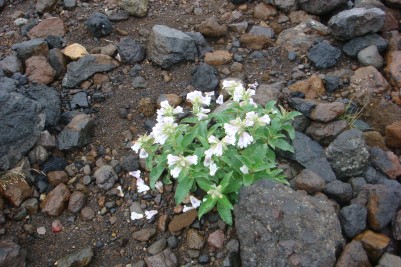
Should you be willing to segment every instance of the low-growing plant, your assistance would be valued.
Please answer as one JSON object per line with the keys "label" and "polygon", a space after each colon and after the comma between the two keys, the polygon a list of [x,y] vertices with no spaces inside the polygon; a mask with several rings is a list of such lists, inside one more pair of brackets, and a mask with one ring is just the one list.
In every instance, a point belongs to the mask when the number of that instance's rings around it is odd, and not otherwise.
{"label": "low-growing plant", "polygon": [[[165,183],[170,183],[173,178],[176,182],[175,201],[180,204],[191,191],[195,191],[199,186],[206,194],[201,202],[192,197],[191,201],[194,209],[200,205],[198,213],[199,218],[217,206],[217,210],[223,220],[228,224],[232,225],[232,210],[241,186],[247,186],[261,179],[270,179],[281,183],[288,184],[282,170],[277,167],[275,149],[293,152],[293,148],[288,142],[289,138],[294,139],[295,132],[291,122],[298,112],[288,112],[273,101],[268,102],[264,108],[253,101],[252,97],[255,93],[256,84],[251,85],[246,90],[242,84],[234,81],[224,80],[223,89],[227,91],[232,101],[219,111],[210,112],[211,94],[196,91],[189,93],[186,98],[192,107],[191,111],[192,115],[180,120],[177,117],[184,112],[182,107],[171,107],[167,101],[163,101],[160,108],[157,112],[157,123],[150,134],[141,135],[132,148],[138,153],[141,158],[146,158],[146,165],[150,173],[150,187],[159,186],[161,180]],[[223,95],[217,98],[216,103],[223,104]]]}

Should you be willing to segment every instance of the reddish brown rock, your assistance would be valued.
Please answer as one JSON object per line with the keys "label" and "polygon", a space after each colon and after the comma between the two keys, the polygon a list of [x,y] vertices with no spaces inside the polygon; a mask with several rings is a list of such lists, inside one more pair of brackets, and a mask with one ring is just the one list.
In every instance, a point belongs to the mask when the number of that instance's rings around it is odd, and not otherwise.
{"label": "reddish brown rock", "polygon": [[26,74],[31,82],[33,82],[41,84],[47,84],[51,83],[54,79],[56,74],[54,70],[49,63],[46,57],[42,56],[33,56],[25,61],[26,69]]}
{"label": "reddish brown rock", "polygon": [[325,89],[324,84],[322,79],[316,75],[312,75],[309,79],[297,82],[293,84],[288,87],[291,91],[295,91],[304,93],[306,99],[314,99],[325,94]]}
{"label": "reddish brown rock", "polygon": [[361,104],[369,103],[371,97],[375,94],[382,94],[390,90],[390,85],[377,69],[371,66],[366,66],[368,67],[363,67],[356,70],[354,74],[351,78],[351,87],[354,91],[353,96],[355,100]]}
{"label": "reddish brown rock", "polygon": [[346,245],[339,258],[335,266],[336,267],[370,267],[371,265],[369,261],[368,257],[361,243],[358,241],[353,240],[352,242]]}
{"label": "reddish brown rock", "polygon": [[142,113],[145,117],[150,117],[154,115],[156,111],[156,106],[152,99],[148,97],[144,98],[141,98],[138,104],[138,111]]}
{"label": "reddish brown rock", "polygon": [[63,211],[70,196],[70,192],[68,188],[65,184],[61,183],[51,191],[40,205],[41,208],[43,212],[51,216],[59,216]]}
{"label": "reddish brown rock", "polygon": [[79,191],[75,191],[71,194],[68,205],[68,210],[73,213],[77,213],[78,212],[84,207],[86,202],[86,198],[85,194]]}
{"label": "reddish brown rock", "polygon": [[143,242],[147,241],[157,233],[155,232],[157,232],[155,228],[144,228],[146,229],[142,229],[133,233],[132,236],[134,240],[142,241]]}
{"label": "reddish brown rock", "polygon": [[401,148],[401,121],[397,121],[399,122],[395,122],[390,125],[386,126],[385,131],[385,141],[387,146],[395,148]]}
{"label": "reddish brown rock", "polygon": [[226,35],[226,34],[228,30],[227,26],[219,23],[216,17],[213,16],[200,23],[197,30],[205,36],[210,37],[220,37]]}
{"label": "reddish brown rock", "polygon": [[174,107],[175,107],[179,106],[182,102],[182,97],[178,96],[180,95],[172,94],[162,94],[158,97],[157,102],[157,107],[160,108],[160,103],[167,100],[170,105]]}
{"label": "reddish brown rock", "polygon": [[165,232],[166,231],[167,223],[168,216],[165,214],[164,214],[160,216],[158,222],[158,230],[162,232]]}
{"label": "reddish brown rock", "polygon": [[323,145],[329,145],[337,136],[348,128],[348,124],[347,121],[343,120],[338,120],[340,121],[336,121],[329,123],[324,123],[312,122],[306,131],[306,134],[316,141]]}
{"label": "reddish brown rock", "polygon": [[294,184],[296,189],[300,190],[304,190],[309,194],[313,194],[321,191],[324,190],[326,184],[322,177],[319,176],[319,175],[312,171],[307,169],[303,169],[294,179],[295,180]]}
{"label": "reddish brown rock", "polygon": [[293,11],[288,14],[290,15],[288,15],[291,21],[291,22],[295,23],[299,23],[312,19],[316,19],[316,16],[309,15],[309,14],[302,10],[296,10],[298,11]]}
{"label": "reddish brown rock", "polygon": [[93,77],[93,84],[96,85],[100,85],[104,83],[105,82],[106,82],[110,81],[109,77],[107,75],[99,73],[95,73]]}
{"label": "reddish brown rock", "polygon": [[387,150],[384,140],[380,133],[376,131],[370,131],[368,132],[364,132],[364,136],[366,144],[370,147],[378,147],[384,150]]}
{"label": "reddish brown rock", "polygon": [[174,217],[170,223],[169,224],[168,228],[170,232],[175,232],[179,231],[188,226],[190,226],[197,217],[197,211],[194,209]]}
{"label": "reddish brown rock", "polygon": [[56,186],[61,183],[67,183],[69,179],[68,176],[68,174],[64,171],[52,171],[54,172],[49,172],[47,175],[49,183],[50,184],[54,186]]}
{"label": "reddish brown rock", "polygon": [[170,248],[166,249],[160,253],[150,257],[146,257],[144,258],[147,267],[171,267],[178,266],[178,261],[176,255],[172,252]]}
{"label": "reddish brown rock", "polygon": [[254,8],[254,17],[259,19],[266,20],[270,17],[277,15],[277,11],[275,7],[274,6],[263,3],[258,3]]}
{"label": "reddish brown rock", "polygon": [[80,218],[84,221],[88,221],[92,220],[95,216],[95,214],[94,210],[90,207],[87,206],[82,209],[81,208],[80,214]]}
{"label": "reddish brown rock", "polygon": [[386,236],[385,235],[376,233],[370,230],[366,230],[360,234],[353,239],[356,240],[360,241],[363,247],[367,253],[369,259],[373,262],[377,262],[387,246],[389,245],[390,239]]}
{"label": "reddish brown rock", "polygon": [[[385,137],[385,130],[387,126],[395,122],[401,122],[401,107],[393,103],[382,98],[383,99],[372,99],[371,103],[364,108],[362,117],[364,121],[365,121],[373,128],[380,132]],[[386,142],[387,145],[387,139]]]}
{"label": "reddish brown rock", "polygon": [[387,78],[390,83],[397,88],[401,88],[401,51],[391,51],[386,55],[387,66],[385,70]]}
{"label": "reddish brown rock", "polygon": [[205,56],[204,60],[206,64],[217,66],[226,64],[231,62],[232,58],[232,54],[227,51],[221,50],[217,50],[217,51],[206,53]]}
{"label": "reddish brown rock", "polygon": [[224,232],[221,230],[217,230],[215,231],[209,235],[208,240],[207,239],[208,245],[209,245],[218,249],[219,249],[223,248],[224,242]]}
{"label": "reddish brown rock", "polygon": [[24,178],[18,175],[14,175],[16,176],[10,176],[6,178],[1,179],[0,184],[0,195],[7,199],[14,207],[19,207],[23,201],[30,197],[32,194],[32,189],[25,180]]}
{"label": "reddish brown rock", "polygon": [[249,33],[244,33],[246,34],[242,34],[240,38],[240,43],[247,48],[255,50],[259,50],[273,45],[273,43],[271,39],[266,36],[262,35],[258,35]]}
{"label": "reddish brown rock", "polygon": [[397,179],[401,174],[401,166],[400,162],[398,158],[393,152],[389,151],[385,151],[377,147],[374,147],[370,149],[370,154],[371,162],[372,166],[388,176],[391,179]]}
{"label": "reddish brown rock", "polygon": [[345,108],[344,103],[338,102],[334,102],[332,103],[319,103],[311,113],[310,118],[313,120],[326,123],[331,121],[335,119],[344,114],[345,110]]}
{"label": "reddish brown rock", "polygon": [[199,250],[204,246],[205,240],[203,236],[198,231],[194,229],[190,229],[187,233],[186,237],[186,241],[187,245],[190,249],[194,249]]}
{"label": "reddish brown rock", "polygon": [[65,36],[65,29],[63,21],[60,18],[56,17],[52,17],[45,19],[37,25],[31,29],[28,33],[28,37],[32,39],[35,38],[44,38],[48,36],[49,35],[59,36],[61,37]]}

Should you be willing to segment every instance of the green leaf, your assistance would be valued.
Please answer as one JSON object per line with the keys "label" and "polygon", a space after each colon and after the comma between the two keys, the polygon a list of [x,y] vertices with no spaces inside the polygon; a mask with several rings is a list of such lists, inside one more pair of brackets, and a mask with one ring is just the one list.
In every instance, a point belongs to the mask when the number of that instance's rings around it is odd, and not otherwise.
{"label": "green leaf", "polygon": [[202,190],[206,192],[210,190],[213,184],[211,181],[206,178],[200,177],[196,177],[196,181],[199,186]]}
{"label": "green leaf", "polygon": [[245,174],[243,177],[243,182],[244,186],[248,186],[252,184],[254,181],[254,176],[251,174]]}
{"label": "green leaf", "polygon": [[266,104],[265,109],[266,111],[270,112],[271,109],[275,106],[276,102],[272,100],[273,101],[270,101]]}
{"label": "green leaf", "polygon": [[277,147],[284,151],[288,151],[294,153],[294,149],[293,148],[289,143],[282,139],[276,139],[274,143],[276,147]]}
{"label": "green leaf", "polygon": [[196,117],[190,116],[191,117],[187,117],[181,120],[180,122],[183,123],[188,123],[195,124],[199,121],[198,120]]}
{"label": "green leaf", "polygon": [[283,125],[282,129],[283,127],[283,131],[284,130],[288,133],[289,137],[293,140],[295,137],[295,131],[292,125]]}
{"label": "green leaf", "polygon": [[[229,158],[225,156],[220,157],[220,159],[224,162],[230,167],[236,171],[239,172],[241,172],[240,169],[243,165],[243,164],[240,160],[235,157],[231,157]],[[233,153],[224,153],[229,155]]]}
{"label": "green leaf", "polygon": [[233,171],[232,171],[228,173],[224,176],[224,177],[220,183],[220,184],[222,187],[222,191],[227,187],[233,174]]}
{"label": "green leaf", "polygon": [[154,167],[150,173],[150,186],[153,190],[156,182],[162,174],[166,168],[167,162],[167,160],[165,160]]}
{"label": "green leaf", "polygon": [[239,179],[232,177],[234,178],[230,179],[230,182],[224,190],[222,190],[223,193],[228,194],[233,192],[238,193],[242,185],[242,183]]}
{"label": "green leaf", "polygon": [[204,120],[200,122],[199,121],[198,128],[198,135],[206,139],[207,140],[208,135],[208,131],[207,126],[209,122],[209,120]]}
{"label": "green leaf", "polygon": [[223,205],[231,210],[234,209],[233,205],[231,203],[225,195],[222,195],[224,196],[220,199],[218,199],[218,203],[222,204]]}
{"label": "green leaf", "polygon": [[178,185],[176,189],[175,196],[175,200],[177,204],[180,204],[184,199],[190,191],[193,185],[194,181],[195,180],[187,176],[185,178],[181,179],[182,180],[178,182]]}
{"label": "green leaf", "polygon": [[217,202],[217,208],[218,212],[222,219],[225,223],[231,226],[233,222],[232,218],[232,214],[231,209],[228,208],[224,205],[219,202]]}
{"label": "green leaf", "polygon": [[193,127],[191,131],[185,135],[181,142],[181,146],[184,152],[190,143],[191,144],[193,142],[198,133],[198,129],[197,127]]}
{"label": "green leaf", "polygon": [[199,219],[205,214],[212,210],[216,204],[217,202],[217,200],[212,198],[213,197],[207,196],[206,195],[206,200],[202,202],[201,206],[199,207],[198,214]]}

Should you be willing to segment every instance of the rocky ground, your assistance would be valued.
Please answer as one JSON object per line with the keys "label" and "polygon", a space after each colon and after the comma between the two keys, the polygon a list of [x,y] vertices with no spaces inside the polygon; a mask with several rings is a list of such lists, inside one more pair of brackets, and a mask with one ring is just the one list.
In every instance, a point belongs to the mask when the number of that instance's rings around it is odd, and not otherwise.
{"label": "rocky ground", "polygon": [[[0,195],[0,266],[248,266],[401,266],[401,163],[401,83],[400,0],[357,0],[353,1],[277,0],[273,1],[211,0],[200,1],[170,0],[134,0],[79,2],[74,0],[0,1]],[[185,104],[185,94],[194,90],[219,92],[221,80],[233,77],[247,83],[259,82],[254,100],[263,106],[270,100],[276,100],[287,109],[297,110],[303,114],[294,121],[296,136],[293,142],[295,153],[289,154],[278,151],[280,166],[287,174],[291,188],[265,181],[242,190],[235,211],[235,225],[227,226],[214,211],[198,221],[196,209],[183,213],[183,206],[174,204],[174,184],[142,193],[137,193],[135,180],[127,173],[141,168],[146,177],[144,165],[130,148],[137,135],[152,130],[157,104],[166,99],[173,105]],[[151,218],[132,219],[131,212],[146,215],[151,209],[158,212]]]}

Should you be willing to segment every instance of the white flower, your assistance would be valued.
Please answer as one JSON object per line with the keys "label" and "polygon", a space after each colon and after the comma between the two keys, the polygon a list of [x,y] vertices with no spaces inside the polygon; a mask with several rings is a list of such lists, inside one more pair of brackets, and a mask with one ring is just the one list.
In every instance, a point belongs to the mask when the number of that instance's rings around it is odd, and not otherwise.
{"label": "white flower", "polygon": [[210,172],[209,174],[212,176],[214,176],[218,169],[217,165],[215,163],[211,163],[213,164],[210,164],[209,168]]}
{"label": "white flower", "polygon": [[211,135],[212,136],[209,136],[208,140],[211,145],[211,146],[207,151],[206,149],[205,154],[208,158],[209,157],[213,156],[211,155],[222,156],[223,152],[227,145],[228,144],[234,145],[235,141],[235,137],[231,136],[228,136],[228,135],[221,140],[221,141],[217,138],[215,136]]}
{"label": "white flower", "polygon": [[257,88],[259,84],[256,82],[252,84],[248,84],[248,86],[250,89],[254,89],[255,90]]}
{"label": "white flower", "polygon": [[137,178],[137,183],[136,181],[137,189],[138,193],[147,192],[147,191],[151,189],[150,188],[149,186],[145,184],[144,180],[141,178]]}
{"label": "white flower", "polygon": [[270,123],[270,117],[267,115],[265,115],[261,117],[258,116],[258,114],[252,111],[253,112],[248,112],[246,115],[246,120],[253,122],[253,125],[258,127],[259,126],[265,126],[265,125]]}
{"label": "white flower", "polygon": [[238,140],[238,145],[241,149],[247,146],[253,142],[253,138],[246,130],[247,127],[253,126],[254,122],[250,120],[244,119],[246,120],[242,120],[242,119],[238,117],[235,119],[230,121],[230,123],[225,123],[224,126],[225,131],[228,136],[233,136],[237,134],[239,139]]}
{"label": "white flower", "polygon": [[205,115],[211,111],[212,110],[208,109],[205,109],[201,107],[196,110],[198,111],[193,110],[194,115],[196,115],[199,121],[207,118],[209,116]]}
{"label": "white flower", "polygon": [[136,171],[129,172],[129,176],[130,175],[136,178],[140,178],[141,171],[140,170],[136,170]]}
{"label": "white flower", "polygon": [[169,167],[172,168],[170,172],[173,178],[177,178],[181,172],[183,168],[187,168],[192,165],[196,165],[198,161],[198,157],[196,155],[183,157],[185,156],[175,156],[171,154],[170,153],[167,157]]}
{"label": "white flower", "polygon": [[208,154],[210,153],[206,153],[208,150],[206,152],[205,150],[206,157],[205,155],[204,163],[203,163],[205,167],[209,167],[213,162],[214,164],[213,158],[212,160],[211,155]]}
{"label": "white flower", "polygon": [[117,186],[116,190],[117,188],[117,195],[121,197],[124,197],[124,192],[123,194],[122,187],[121,186]]}
{"label": "white flower", "polygon": [[243,133],[239,134],[238,145],[239,148],[244,148],[246,147],[254,141],[252,136],[247,132],[241,132]]}
{"label": "white flower", "polygon": [[135,221],[134,220],[142,219],[144,216],[143,214],[134,212],[131,212],[131,220]]}
{"label": "white flower", "polygon": [[145,149],[140,149],[139,157],[142,158],[147,158],[149,155],[146,151]]}
{"label": "white flower", "polygon": [[183,209],[183,211],[184,213],[190,210],[198,208],[201,204],[202,201],[199,200],[195,197],[191,195],[190,197],[191,205],[193,206],[189,206],[185,205]]}
{"label": "white flower", "polygon": [[[251,101],[253,95],[255,95],[255,90],[251,89],[247,89],[246,92],[244,88],[236,88],[236,89],[234,92],[233,100],[237,102],[240,102],[241,100],[245,102],[250,102],[250,99]],[[253,99],[252,102],[253,104]]]}
{"label": "white flower", "polygon": [[161,108],[157,110],[157,121],[159,122],[163,122],[165,117],[174,117],[174,115],[181,113],[183,113],[183,108],[179,106],[175,108],[170,105],[167,100],[160,102],[160,104]]}
{"label": "white flower", "polygon": [[187,100],[192,103],[193,106],[200,106],[204,105],[209,106],[211,101],[211,97],[209,96],[203,96],[201,91],[195,91],[194,92],[188,93],[187,96]]}
{"label": "white flower", "polygon": [[236,89],[239,88],[243,88],[243,84],[233,80],[224,80],[222,83],[223,89],[225,89],[229,94],[233,96]]}
{"label": "white flower", "polygon": [[224,103],[224,99],[223,95],[219,95],[219,96],[216,101],[217,104],[222,105]]}
{"label": "white flower", "polygon": [[245,165],[243,165],[240,169],[243,174],[249,174],[249,170],[247,166]]}
{"label": "white flower", "polygon": [[169,137],[176,132],[175,131],[178,126],[178,124],[174,122],[174,118],[170,117],[165,117],[163,121],[162,122],[158,122],[153,128],[153,135],[155,139],[156,142],[162,145],[164,144],[168,137]]}
{"label": "white flower", "polygon": [[152,219],[154,215],[158,214],[158,211],[156,210],[152,210],[148,211],[145,211],[145,215],[147,220],[148,220]]}
{"label": "white flower", "polygon": [[204,96],[211,97],[215,96],[215,92],[213,91],[209,91],[211,92],[207,92],[203,93],[206,95]]}
{"label": "white flower", "polygon": [[155,184],[155,188],[161,193],[163,193],[163,183],[161,181],[157,181]]}
{"label": "white flower", "polygon": [[217,198],[223,198],[223,196],[221,192],[222,188],[222,186],[221,185],[217,186],[216,185],[212,185],[212,190],[211,188],[208,192],[207,190],[207,194],[211,195],[212,199]]}
{"label": "white flower", "polygon": [[137,154],[140,149],[140,158],[146,158],[148,157],[148,153],[146,151],[143,147],[147,145],[150,145],[154,142],[153,137],[154,136],[145,134],[141,136],[138,139],[131,148],[133,150],[134,150]]}

